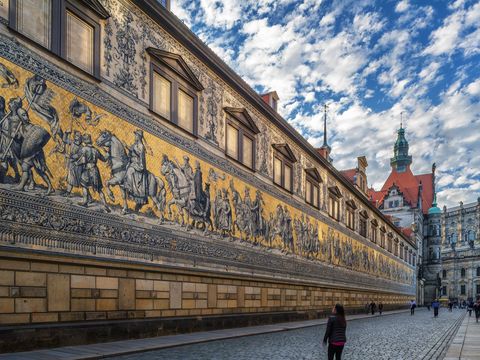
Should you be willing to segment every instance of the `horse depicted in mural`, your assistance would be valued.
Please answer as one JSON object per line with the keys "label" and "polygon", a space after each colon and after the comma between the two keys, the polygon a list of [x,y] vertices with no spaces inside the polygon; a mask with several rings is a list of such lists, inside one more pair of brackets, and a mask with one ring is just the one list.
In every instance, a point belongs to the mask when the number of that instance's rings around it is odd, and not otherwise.
{"label": "horse depicted in mural", "polygon": [[[123,203],[123,209],[122,213],[125,214],[129,212],[127,201],[128,196],[138,194],[131,194],[126,190],[133,187],[126,186],[127,176],[126,178],[127,171],[130,161],[125,145],[111,132],[107,130],[102,130],[96,141],[97,146],[105,148],[108,153],[107,157],[109,166],[111,170],[111,177],[106,182],[106,192],[111,201],[115,201],[115,197],[112,191],[112,187],[118,186],[121,191]],[[164,221],[165,199],[165,189],[164,182],[147,170],[145,170],[146,181],[147,185],[145,189],[147,197],[151,199],[159,212],[160,221]],[[144,204],[135,203],[135,212],[139,212]]]}
{"label": "horse depicted in mural", "polygon": [[161,172],[167,182],[170,191],[172,195],[172,199],[167,204],[168,214],[169,218],[172,218],[172,206],[176,205],[180,218],[181,224],[183,227],[187,223],[185,219],[186,214],[188,217],[187,208],[191,187],[190,182],[177,164],[168,158],[168,156],[164,154],[162,158],[161,167]]}
{"label": "horse depicted in mural", "polygon": [[206,234],[209,225],[212,230],[214,230],[211,218],[210,184],[205,182],[205,189],[203,189],[203,179],[200,164],[197,160],[195,167],[195,171],[191,168],[188,156],[184,156],[184,162],[183,167],[176,162],[171,160],[164,154],[162,159],[161,168],[161,173],[166,178],[168,186],[172,195],[172,199],[167,203],[169,218],[173,217],[171,208],[174,204],[177,208],[182,226],[187,225],[187,230],[202,224]]}

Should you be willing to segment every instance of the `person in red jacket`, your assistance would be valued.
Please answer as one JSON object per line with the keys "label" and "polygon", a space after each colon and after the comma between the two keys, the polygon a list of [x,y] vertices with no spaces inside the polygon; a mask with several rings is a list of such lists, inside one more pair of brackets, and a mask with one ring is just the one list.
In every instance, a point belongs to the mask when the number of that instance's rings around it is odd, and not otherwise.
{"label": "person in red jacket", "polygon": [[332,316],[329,317],[326,330],[323,341],[325,345],[328,341],[328,360],[334,360],[334,356],[336,360],[341,360],[341,356],[344,346],[346,342],[346,321],[344,308],[341,304],[336,304],[332,311]]}

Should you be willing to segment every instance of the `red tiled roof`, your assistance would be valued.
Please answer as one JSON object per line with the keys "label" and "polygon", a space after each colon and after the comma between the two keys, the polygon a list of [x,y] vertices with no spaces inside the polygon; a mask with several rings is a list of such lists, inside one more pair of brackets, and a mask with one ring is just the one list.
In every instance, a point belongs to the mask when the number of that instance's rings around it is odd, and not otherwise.
{"label": "red tiled roof", "polygon": [[357,172],[358,171],[354,168],[355,169],[340,170],[340,173],[348,180],[353,184],[355,184],[355,180],[354,178]]}
{"label": "red tiled roof", "polygon": [[412,233],[413,235],[413,230],[410,228],[401,228],[402,233],[406,236],[409,237],[411,237]]}
{"label": "red tiled roof", "polygon": [[420,184],[421,181],[423,190],[422,195],[422,208],[424,213],[427,213],[430,208],[432,204],[434,195],[433,180],[433,173],[426,173],[428,174],[423,174],[417,175],[415,176]]}
{"label": "red tiled roof", "polygon": [[405,172],[398,172],[393,168],[391,172],[380,191],[376,191],[372,189],[369,193],[369,195],[372,201],[377,207],[381,205],[390,188],[395,185],[403,195],[405,199],[413,209],[418,206],[418,201],[420,182],[422,185],[422,211],[426,214],[431,206],[433,199],[433,195],[434,191],[433,186],[433,174],[431,173],[418,175],[414,175],[408,166]]}

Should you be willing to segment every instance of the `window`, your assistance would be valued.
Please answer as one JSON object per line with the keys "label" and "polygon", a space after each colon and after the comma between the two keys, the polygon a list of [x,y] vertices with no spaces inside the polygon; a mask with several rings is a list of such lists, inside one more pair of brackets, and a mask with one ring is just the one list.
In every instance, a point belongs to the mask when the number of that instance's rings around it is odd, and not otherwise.
{"label": "window", "polygon": [[466,272],[465,268],[462,268],[461,271],[461,276],[462,278],[466,276]]}
{"label": "window", "polygon": [[442,288],[442,296],[446,296],[447,294],[447,288],[448,287],[444,286]]}
{"label": "window", "polygon": [[334,195],[329,195],[329,201],[328,212],[331,217],[337,220],[339,220],[340,216],[339,203],[339,199],[333,196]]}
{"label": "window", "polygon": [[442,278],[445,279],[446,279],[447,275],[447,271],[445,270],[443,270],[442,273]]}
{"label": "window", "polygon": [[52,0],[16,0],[16,7],[14,1],[11,6],[15,8],[11,10],[15,12],[15,20],[16,30],[39,44],[50,49],[51,45],[52,15]]}
{"label": "window", "polygon": [[294,191],[293,190],[293,164],[297,161],[293,153],[290,148],[287,144],[278,144],[273,145],[275,150],[274,155],[273,179],[275,184],[281,187],[290,192]]}
{"label": "window", "polygon": [[100,74],[100,19],[107,19],[110,15],[97,0],[86,2],[82,1],[52,0],[10,0],[9,26],[20,33],[86,72],[98,78]]}
{"label": "window", "polygon": [[319,208],[320,199],[319,184],[322,181],[319,173],[315,168],[306,169],[305,197],[305,201],[316,208]]}
{"label": "window", "polygon": [[198,102],[197,93],[203,90],[203,86],[198,80],[180,55],[153,48],[146,48],[152,59],[151,65],[150,82],[150,110],[156,114],[187,132],[196,136],[197,132]]}
{"label": "window", "polygon": [[328,215],[338,221],[340,218],[340,199],[342,195],[338,187],[337,186],[333,186],[328,188],[329,193],[328,196]]}
{"label": "window", "polygon": [[466,293],[466,287],[465,285],[461,285],[460,289],[461,295],[465,295]]}
{"label": "window", "polygon": [[391,238],[391,234],[389,234],[389,237],[387,241],[387,250],[392,253],[393,251],[393,239]]}
{"label": "window", "polygon": [[383,248],[385,248],[386,244],[385,243],[385,228],[382,227],[380,230],[380,246]]}
{"label": "window", "polygon": [[480,284],[476,284],[476,294],[479,295],[480,295]]}
{"label": "window", "polygon": [[259,131],[253,120],[248,113],[246,109],[242,108],[236,108],[226,107],[224,109],[227,114],[226,131],[226,142],[225,147],[227,156],[239,162],[249,168],[253,170],[255,169],[255,135],[259,133]]}
{"label": "window", "polygon": [[172,86],[171,82],[156,72],[153,72],[153,84],[152,88],[153,94],[153,110],[166,119],[170,121],[171,115],[171,90]]}
{"label": "window", "polygon": [[359,214],[360,214],[359,219],[359,234],[364,237],[367,238],[367,230],[368,232],[367,225],[367,219],[368,215],[365,210],[361,210]]}
{"label": "window", "polygon": [[357,207],[356,206],[355,202],[353,200],[350,200],[346,201],[346,214],[345,212],[346,218],[346,223],[347,227],[353,230],[355,230],[355,211]]}
{"label": "window", "polygon": [[377,243],[377,224],[372,221],[371,224],[371,240],[373,243]]}
{"label": "window", "polygon": [[477,267],[476,272],[476,276],[480,276],[480,267]]}

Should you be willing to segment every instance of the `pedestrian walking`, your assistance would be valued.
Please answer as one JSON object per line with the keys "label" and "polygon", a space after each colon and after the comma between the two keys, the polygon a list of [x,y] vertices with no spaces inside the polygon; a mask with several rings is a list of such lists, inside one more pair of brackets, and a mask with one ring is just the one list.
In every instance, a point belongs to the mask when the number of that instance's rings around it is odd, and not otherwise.
{"label": "pedestrian walking", "polygon": [[438,316],[440,304],[438,300],[439,299],[435,299],[432,303],[432,305],[434,312],[434,318],[437,318]]}
{"label": "pedestrian walking", "polygon": [[450,312],[452,312],[453,307],[453,303],[450,299],[448,303],[449,311]]}
{"label": "pedestrian walking", "polygon": [[469,300],[467,304],[467,310],[469,314],[469,317],[471,317],[473,309],[474,304],[473,301],[474,300]]}
{"label": "pedestrian walking", "polygon": [[475,315],[477,324],[479,322],[480,314],[480,300],[479,298],[475,304],[474,304],[473,308]]}
{"label": "pedestrian walking", "polygon": [[374,315],[375,314],[376,306],[375,302],[373,300],[370,304],[370,310],[372,315]]}
{"label": "pedestrian walking", "polygon": [[416,306],[416,302],[415,300],[411,300],[410,303],[410,309],[411,315],[414,315],[414,313]]}
{"label": "pedestrian walking", "polygon": [[381,301],[378,306],[379,314],[382,315],[383,309],[383,304]]}
{"label": "pedestrian walking", "polygon": [[344,307],[340,304],[336,304],[332,310],[332,316],[329,317],[326,330],[323,341],[324,346],[328,343],[328,360],[341,360],[342,351],[346,342],[346,321]]}

